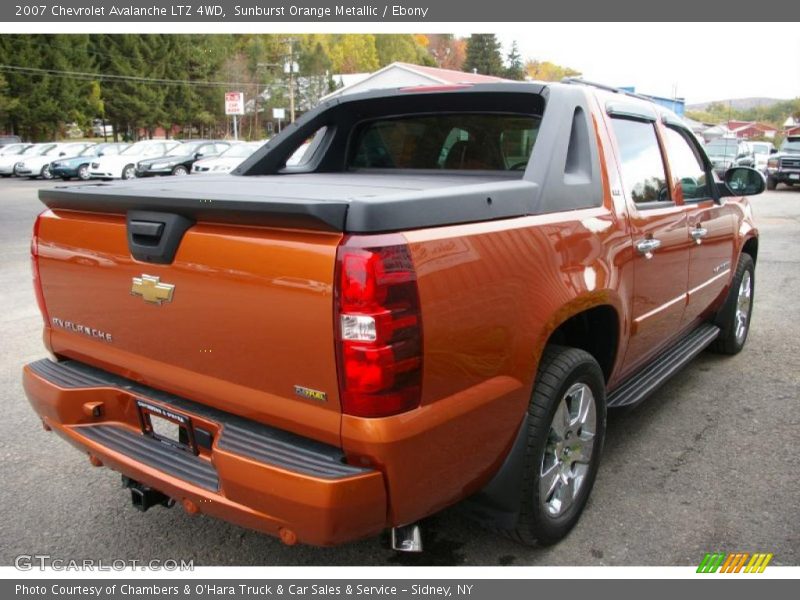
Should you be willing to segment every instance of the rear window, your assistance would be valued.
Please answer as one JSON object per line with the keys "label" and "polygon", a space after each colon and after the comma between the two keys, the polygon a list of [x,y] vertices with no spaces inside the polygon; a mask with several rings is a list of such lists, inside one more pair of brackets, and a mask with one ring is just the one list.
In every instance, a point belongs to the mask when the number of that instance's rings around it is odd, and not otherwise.
{"label": "rear window", "polygon": [[395,117],[371,121],[362,125],[356,132],[349,167],[354,168],[448,170],[486,170],[499,171],[524,170],[532,153],[541,119],[532,115],[504,114],[436,114]]}

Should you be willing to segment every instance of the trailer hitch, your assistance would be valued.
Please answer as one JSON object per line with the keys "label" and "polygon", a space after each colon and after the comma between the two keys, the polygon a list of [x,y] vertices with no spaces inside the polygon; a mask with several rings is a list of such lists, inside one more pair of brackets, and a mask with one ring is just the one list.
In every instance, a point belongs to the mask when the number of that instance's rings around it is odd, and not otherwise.
{"label": "trailer hitch", "polygon": [[122,480],[123,487],[130,489],[131,495],[131,500],[134,507],[141,512],[147,511],[150,507],[158,505],[170,508],[175,504],[175,500],[156,490],[123,475]]}

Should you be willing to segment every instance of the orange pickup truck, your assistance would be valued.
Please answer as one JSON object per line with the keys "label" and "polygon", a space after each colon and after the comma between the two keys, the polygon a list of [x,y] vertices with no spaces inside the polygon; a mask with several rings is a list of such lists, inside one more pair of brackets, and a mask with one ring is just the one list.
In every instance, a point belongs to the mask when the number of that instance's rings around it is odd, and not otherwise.
{"label": "orange pickup truck", "polygon": [[567,534],[580,517],[597,474],[609,408],[635,405],[706,347],[731,355],[743,349],[750,322],[759,239],[746,198],[766,187],[760,172],[736,167],[718,179],[700,145],[678,117],[643,98],[582,81],[413,88],[348,95],[322,103],[251,156],[232,175],[60,187],[39,192],[46,209],[35,222],[32,244],[34,283],[50,357],[24,366],[24,390],[44,425],[89,456],[91,464],[120,471],[138,509],[179,503],[190,513],[204,513],[277,536],[287,544],[335,545],[391,530],[396,550],[421,550],[420,520],[457,502],[473,517],[524,543],[552,544]]}

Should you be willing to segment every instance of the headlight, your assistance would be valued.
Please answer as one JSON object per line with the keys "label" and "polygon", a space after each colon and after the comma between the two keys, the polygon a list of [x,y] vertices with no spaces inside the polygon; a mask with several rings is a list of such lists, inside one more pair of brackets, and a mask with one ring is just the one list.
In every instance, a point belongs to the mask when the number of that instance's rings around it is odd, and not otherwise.
{"label": "headlight", "polygon": [[25,163],[23,162],[17,162],[15,166],[15,168],[23,168],[25,167]]}

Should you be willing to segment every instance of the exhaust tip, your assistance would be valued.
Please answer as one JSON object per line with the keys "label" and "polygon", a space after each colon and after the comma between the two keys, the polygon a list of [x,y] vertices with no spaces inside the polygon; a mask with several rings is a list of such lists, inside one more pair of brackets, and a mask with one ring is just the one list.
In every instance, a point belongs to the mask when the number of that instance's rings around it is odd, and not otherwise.
{"label": "exhaust tip", "polygon": [[423,551],[423,547],[421,529],[417,523],[413,524],[392,528],[391,533],[391,545],[392,549],[399,552],[418,553]]}

